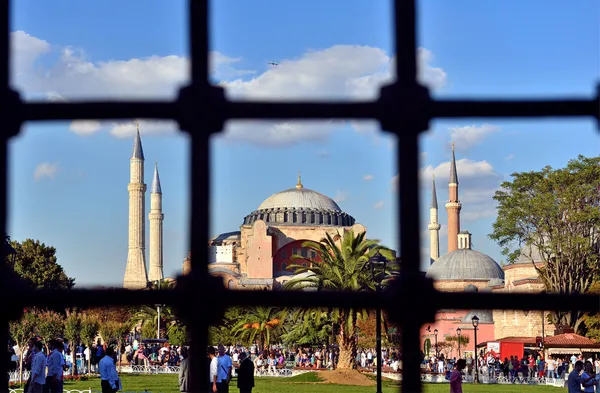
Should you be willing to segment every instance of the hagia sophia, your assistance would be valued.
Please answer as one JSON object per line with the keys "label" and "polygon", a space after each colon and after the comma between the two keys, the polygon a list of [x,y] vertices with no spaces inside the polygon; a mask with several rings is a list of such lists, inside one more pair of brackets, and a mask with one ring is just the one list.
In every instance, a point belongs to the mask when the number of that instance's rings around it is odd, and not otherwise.
{"label": "hagia sophia", "polygon": [[[285,268],[290,264],[292,255],[301,255],[318,262],[318,255],[301,245],[308,240],[319,241],[328,234],[335,238],[346,231],[365,232],[366,228],[358,223],[331,198],[304,187],[299,173],[296,186],[270,196],[244,218],[238,230],[214,236],[209,242],[209,270],[215,275],[223,278],[224,284],[230,289],[247,289],[278,290],[293,274]],[[435,179],[433,183],[429,225],[431,265],[426,274],[435,280],[435,287],[442,291],[542,292],[544,286],[529,259],[523,255],[516,264],[501,266],[490,257],[471,248],[471,233],[461,229],[460,216],[462,205],[459,196],[459,182],[453,143],[448,185],[450,198],[446,203],[448,234],[447,254],[440,256],[438,210]],[[146,288],[149,282],[163,279],[162,190],[156,165],[150,194],[149,233],[149,272],[147,273],[145,255],[145,207],[144,156],[138,127],[130,160],[129,207],[129,248],[123,286],[130,289]],[[466,335],[472,335],[474,329],[471,323],[472,315],[479,317],[478,342],[495,340],[514,335],[532,337],[552,334],[555,328],[537,311],[443,310],[437,314],[435,322],[422,328],[422,342],[444,341],[446,337],[455,335],[458,328]],[[183,262],[182,274],[189,273],[191,254]],[[472,339],[463,352],[475,352]]]}

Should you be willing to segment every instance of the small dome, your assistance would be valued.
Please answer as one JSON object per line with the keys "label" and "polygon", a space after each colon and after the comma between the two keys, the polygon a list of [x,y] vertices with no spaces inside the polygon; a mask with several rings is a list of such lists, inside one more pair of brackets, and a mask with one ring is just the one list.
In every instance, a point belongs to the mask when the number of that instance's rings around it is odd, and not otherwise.
{"label": "small dome", "polygon": [[279,208],[284,209],[312,209],[324,211],[334,211],[341,212],[341,209],[334,200],[326,196],[315,191],[303,188],[291,188],[272,195],[261,203],[257,210],[275,209]]}
{"label": "small dome", "polygon": [[492,324],[494,323],[493,319],[493,315],[491,311],[487,310],[472,310],[468,313],[467,313],[465,317],[463,318],[462,323],[465,323],[472,324],[472,318],[476,315],[479,319],[479,323],[482,324]]}
{"label": "small dome", "polygon": [[464,288],[464,292],[468,292],[475,293],[479,291],[477,287],[474,285],[473,284],[469,284]]}
{"label": "small dome", "polygon": [[426,275],[436,280],[481,280],[504,279],[504,272],[497,262],[490,257],[480,252],[469,249],[457,249],[441,257],[431,265]]}

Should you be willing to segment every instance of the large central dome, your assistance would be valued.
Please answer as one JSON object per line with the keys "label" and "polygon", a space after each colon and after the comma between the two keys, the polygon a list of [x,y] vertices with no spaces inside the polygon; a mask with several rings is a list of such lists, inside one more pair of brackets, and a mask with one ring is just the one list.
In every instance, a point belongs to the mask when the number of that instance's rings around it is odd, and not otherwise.
{"label": "large central dome", "polygon": [[315,191],[304,188],[291,188],[272,195],[262,202],[258,208],[258,210],[283,208],[310,209],[341,211],[341,209],[334,200],[326,196]]}
{"label": "large central dome", "polygon": [[354,219],[342,210],[334,200],[318,192],[304,188],[299,175],[297,184],[295,188],[290,188],[272,195],[263,201],[260,205],[257,210],[253,212],[244,218],[244,224],[251,224],[257,220],[263,220],[268,223],[274,225],[319,225],[350,226],[354,224]]}

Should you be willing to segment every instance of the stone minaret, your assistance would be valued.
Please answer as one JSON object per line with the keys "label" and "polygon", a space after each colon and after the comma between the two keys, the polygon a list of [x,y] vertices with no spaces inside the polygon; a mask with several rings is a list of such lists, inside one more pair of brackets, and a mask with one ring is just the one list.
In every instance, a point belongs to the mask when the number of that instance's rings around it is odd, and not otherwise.
{"label": "stone minaret", "polygon": [[130,160],[130,181],[128,185],[129,199],[129,243],[127,263],[124,279],[124,288],[133,289],[147,288],[147,275],[145,257],[145,196],[146,186],[144,183],[144,157],[139,130],[139,124],[136,122],[137,130],[136,135],[134,140],[132,156]]}
{"label": "stone minaret", "polygon": [[450,166],[449,191],[449,201],[445,204],[448,217],[448,254],[458,248],[458,235],[460,231],[460,211],[462,206],[458,198],[458,182],[455,155],[455,146],[453,141],[452,146],[452,158]]}
{"label": "stone minaret", "polygon": [[438,221],[438,207],[436,191],[435,180],[435,176],[433,176],[432,183],[432,199],[430,209],[430,220],[428,226],[430,233],[430,262],[431,264],[439,258],[439,231],[441,227]]}
{"label": "stone minaret", "polygon": [[150,224],[149,241],[149,280],[152,282],[163,279],[163,222],[164,216],[162,212],[162,193],[158,171],[157,164],[155,164],[154,173],[150,196],[151,202],[149,217]]}

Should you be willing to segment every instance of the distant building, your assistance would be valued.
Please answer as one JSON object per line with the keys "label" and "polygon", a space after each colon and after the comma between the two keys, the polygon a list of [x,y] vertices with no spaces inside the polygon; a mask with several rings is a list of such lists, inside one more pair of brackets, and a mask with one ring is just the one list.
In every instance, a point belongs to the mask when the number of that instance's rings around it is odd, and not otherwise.
{"label": "distant building", "polygon": [[[435,280],[434,285],[439,291],[491,292],[515,292],[538,293],[544,290],[544,286],[531,262],[523,257],[515,264],[502,267],[489,256],[473,249],[471,241],[472,234],[465,230],[461,231],[460,214],[462,207],[459,197],[459,182],[453,143],[449,179],[449,199],[445,206],[448,214],[448,253],[440,257],[439,242],[438,206],[435,179],[433,179],[432,198],[430,209],[430,221],[428,227],[430,235],[430,256],[431,264],[426,275]],[[438,342],[446,342],[446,337],[455,336],[459,327],[462,335],[469,336],[469,343],[465,348],[461,348],[461,354],[474,354],[474,330],[471,319],[476,315],[479,319],[478,342],[498,340],[510,336],[514,336],[516,331],[523,336],[541,336],[543,329],[545,335],[552,335],[555,327],[544,319],[544,326],[542,330],[542,315],[540,311],[460,310],[457,304],[457,309],[443,310],[437,313],[435,323],[422,327],[421,338],[423,348],[430,347],[435,354],[436,329]],[[456,347],[453,356],[459,355]],[[517,303],[514,308],[520,308]]]}
{"label": "distant building", "polygon": [[[216,276],[222,277],[225,285],[229,288],[258,289],[277,290],[294,275],[288,267],[292,264],[308,265],[311,261],[319,261],[318,254],[302,245],[306,241],[320,241],[328,234],[337,240],[344,232],[352,230],[355,234],[367,231],[364,226],[356,223],[353,217],[341,209],[333,199],[317,192],[304,187],[299,174],[296,186],[274,194],[263,201],[256,209],[244,217],[239,231],[221,234],[209,240],[209,271]],[[183,273],[187,274],[190,270],[191,258],[189,254],[183,265]],[[292,260],[293,255],[305,257],[306,260]]]}

